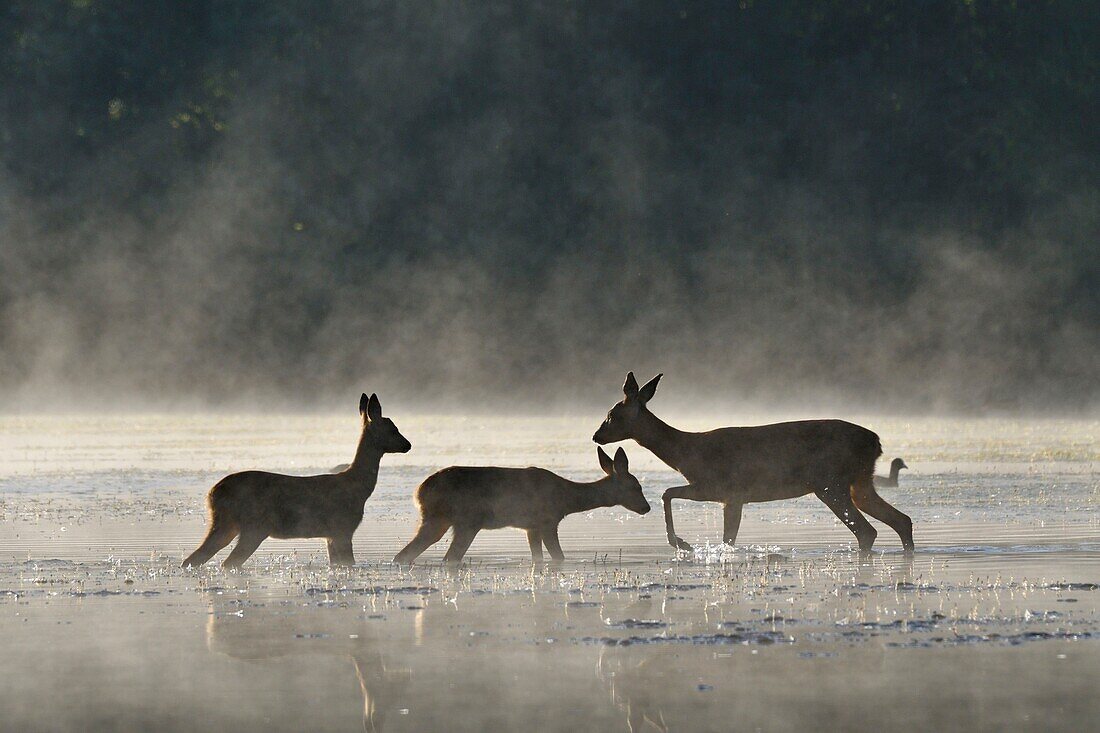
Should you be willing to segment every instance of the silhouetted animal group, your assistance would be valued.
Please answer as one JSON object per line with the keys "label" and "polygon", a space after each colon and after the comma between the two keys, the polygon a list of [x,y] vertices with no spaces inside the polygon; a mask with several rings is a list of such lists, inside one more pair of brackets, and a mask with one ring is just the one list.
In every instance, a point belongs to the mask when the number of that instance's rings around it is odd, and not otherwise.
{"label": "silhouetted animal group", "polygon": [[[682,475],[689,483],[665,490],[663,500],[667,539],[674,548],[689,551],[693,548],[675,534],[671,508],[672,499],[719,502],[724,505],[723,543],[734,544],[744,504],[816,494],[855,535],[861,552],[869,552],[878,534],[863,513],[887,524],[898,534],[907,553],[913,551],[912,519],[883,500],[875,491],[874,465],[882,452],[876,433],[842,420],[809,420],[750,427],[732,427],[697,433],[678,430],[653,415],[647,407],[659,384],[660,373],[640,388],[631,371],[623,384],[623,399],[612,407],[592,438],[599,445],[633,439]],[[332,565],[354,565],[352,537],[361,522],[365,503],[375,489],[381,457],[387,453],[407,453],[412,445],[383,414],[376,394],[360,399],[362,432],[353,462],[335,473],[300,477],[257,471],[240,472],[223,478],[209,492],[210,525],[204,542],[183,562],[183,567],[202,565],[239,535],[237,544],[222,565],[237,568],[268,538],[326,538]],[[574,482],[542,468],[448,467],[428,477],[414,492],[422,520],[415,536],[393,561],[408,565],[453,527],[453,539],[444,561],[459,564],[479,530],[512,527],[526,530],[533,559],[541,564],[543,546],[556,562],[565,558],[558,538],[558,524],[569,514],[618,505],[642,515],[651,510],[638,481],[630,472],[627,455],[620,446],[613,457],[596,448],[605,477],[590,483]],[[894,459],[890,477],[877,479],[893,487],[904,461]]]}

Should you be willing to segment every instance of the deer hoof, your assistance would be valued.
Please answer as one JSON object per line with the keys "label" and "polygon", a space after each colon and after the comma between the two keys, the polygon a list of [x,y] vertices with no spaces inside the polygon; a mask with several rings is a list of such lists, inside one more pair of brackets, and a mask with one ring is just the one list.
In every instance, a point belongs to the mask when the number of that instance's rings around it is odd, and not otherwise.
{"label": "deer hoof", "polygon": [[670,535],[668,538],[670,545],[675,549],[689,552],[693,552],[693,546],[675,535]]}

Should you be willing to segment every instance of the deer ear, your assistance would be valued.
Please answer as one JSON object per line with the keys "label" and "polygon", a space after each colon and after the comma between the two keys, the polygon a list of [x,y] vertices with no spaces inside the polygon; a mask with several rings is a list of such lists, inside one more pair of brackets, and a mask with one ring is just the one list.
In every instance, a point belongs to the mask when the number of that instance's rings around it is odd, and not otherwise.
{"label": "deer ear", "polygon": [[614,465],[612,459],[604,452],[602,448],[598,447],[597,450],[599,462],[601,467],[607,475],[611,475],[614,470]]}
{"label": "deer ear", "polygon": [[361,415],[366,415],[369,401],[367,394],[363,393],[360,400],[359,405],[359,411]]}
{"label": "deer ear", "polygon": [[638,394],[639,388],[636,379],[632,371],[627,374],[623,387],[623,392],[626,397],[633,397]]}
{"label": "deer ear", "polygon": [[627,455],[622,447],[619,447],[615,454],[613,465],[615,473],[619,475],[627,475],[629,472],[629,467]]}
{"label": "deer ear", "polygon": [[638,391],[638,399],[644,404],[648,402],[654,395],[659,382],[663,375],[662,373],[659,373],[642,387]]}
{"label": "deer ear", "polygon": [[366,410],[368,418],[372,421],[379,420],[382,416],[382,410],[377,395],[372,393],[368,401]]}

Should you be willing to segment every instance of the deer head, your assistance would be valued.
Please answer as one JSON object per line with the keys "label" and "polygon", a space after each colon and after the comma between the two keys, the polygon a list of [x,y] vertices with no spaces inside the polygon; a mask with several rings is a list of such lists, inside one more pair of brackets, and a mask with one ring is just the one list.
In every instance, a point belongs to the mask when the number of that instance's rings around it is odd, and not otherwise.
{"label": "deer head", "polygon": [[601,467],[610,479],[603,487],[609,494],[611,499],[617,504],[636,513],[644,515],[649,512],[651,508],[642,491],[640,483],[629,471],[628,460],[624,450],[620,447],[616,452],[613,460],[601,448],[597,448],[598,457]]}
{"label": "deer head", "polygon": [[593,441],[600,445],[630,439],[636,437],[636,425],[643,414],[649,414],[645,406],[654,395],[662,374],[658,374],[643,386],[639,387],[633,372],[629,372],[623,386],[624,397],[622,401],[614,405],[608,413],[605,420],[593,436]]}
{"label": "deer head", "polygon": [[364,392],[361,397],[359,408],[363,424],[363,433],[361,441],[383,453],[407,453],[411,448],[411,444],[399,431],[393,421],[388,418],[383,417],[381,405],[375,393],[368,398]]}

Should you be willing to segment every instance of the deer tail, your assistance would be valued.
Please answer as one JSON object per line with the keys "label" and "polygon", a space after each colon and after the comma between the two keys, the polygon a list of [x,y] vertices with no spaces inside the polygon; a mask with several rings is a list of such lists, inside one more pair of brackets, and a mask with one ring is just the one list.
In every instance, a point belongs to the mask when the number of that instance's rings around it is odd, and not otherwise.
{"label": "deer tail", "polygon": [[859,479],[872,480],[876,462],[883,453],[881,441],[877,434],[868,430],[864,447],[860,452],[856,478]]}

